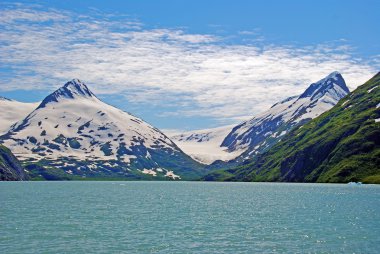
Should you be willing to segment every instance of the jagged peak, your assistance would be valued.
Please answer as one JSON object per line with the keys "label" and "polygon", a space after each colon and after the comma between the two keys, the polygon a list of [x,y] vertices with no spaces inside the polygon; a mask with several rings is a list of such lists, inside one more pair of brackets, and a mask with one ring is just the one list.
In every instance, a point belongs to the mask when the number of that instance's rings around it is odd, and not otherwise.
{"label": "jagged peak", "polygon": [[93,97],[94,95],[85,84],[78,79],[72,79],[72,80],[66,83],[62,88],[58,89],[58,91],[62,91],[64,92],[68,91],[70,92],[68,96],[70,97],[74,97],[76,95],[84,97]]}
{"label": "jagged peak", "polygon": [[96,97],[83,82],[78,79],[72,79],[72,80],[68,82],[63,86],[45,98],[41,103],[39,107],[40,108],[44,107],[50,102],[58,102],[59,99],[66,99],[87,98],[96,98]]}
{"label": "jagged peak", "polygon": [[336,88],[333,86],[337,86],[343,91],[341,92],[346,94],[350,92],[342,76],[338,71],[334,71],[328,75],[324,78],[315,83],[312,83],[299,98],[305,98],[309,97],[309,98],[313,99],[317,97],[319,98],[330,91],[331,90]]}
{"label": "jagged peak", "polygon": [[13,101],[11,99],[1,96],[0,97],[0,101]]}
{"label": "jagged peak", "polygon": [[333,79],[338,80],[338,79],[343,77],[342,76],[340,73],[341,72],[335,71],[331,73],[324,78],[325,79],[320,80],[320,81],[329,79]]}

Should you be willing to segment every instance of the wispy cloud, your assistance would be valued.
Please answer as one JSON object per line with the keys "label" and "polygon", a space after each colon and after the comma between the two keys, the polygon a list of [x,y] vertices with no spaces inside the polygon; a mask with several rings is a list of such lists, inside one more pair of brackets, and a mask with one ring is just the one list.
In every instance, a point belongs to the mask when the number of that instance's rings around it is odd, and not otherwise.
{"label": "wispy cloud", "polygon": [[[163,118],[173,115],[192,116],[208,116],[227,123],[230,119],[241,120],[265,109],[278,100],[302,92],[307,85],[336,70],[342,73],[351,89],[361,84],[373,75],[377,70],[379,63],[375,61],[371,64],[362,59],[354,58],[350,47],[342,44],[327,44],[304,47],[277,45],[248,45],[225,43],[226,38],[210,34],[191,34],[182,29],[169,28],[155,29],[145,28],[143,23],[129,18],[104,14],[97,12],[89,16],[53,9],[45,10],[38,6],[20,5],[0,6],[0,71],[2,78],[0,82],[0,90],[31,89],[53,89],[72,78],[80,78],[90,85],[93,90],[100,94],[115,94],[124,95],[129,102],[139,104],[170,105],[178,109],[162,113]],[[254,35],[255,31],[240,31],[237,35]]]}

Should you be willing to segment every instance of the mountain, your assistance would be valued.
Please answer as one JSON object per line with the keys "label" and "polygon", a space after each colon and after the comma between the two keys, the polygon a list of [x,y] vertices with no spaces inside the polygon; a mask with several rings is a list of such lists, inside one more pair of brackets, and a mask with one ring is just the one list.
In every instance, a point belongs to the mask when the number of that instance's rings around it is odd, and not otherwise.
{"label": "mountain", "polygon": [[96,97],[85,84],[75,78],[45,98],[35,110],[22,120],[17,123],[4,135],[0,139],[23,162],[34,177],[41,177],[47,179],[71,179],[95,177],[142,179],[190,179],[204,174],[202,167],[179,149],[169,138],[160,131],[142,120],[105,103]]}
{"label": "mountain", "polygon": [[244,151],[235,161],[241,162],[263,152],[279,141],[287,133],[296,126],[300,126],[330,109],[342,98],[350,92],[341,74],[337,72],[333,72],[323,79],[310,85],[301,95],[290,97],[273,105],[270,109],[236,126],[226,137],[220,146],[227,147],[229,152]]}
{"label": "mountain", "polygon": [[11,125],[23,119],[39,105],[39,103],[26,103],[20,102],[2,97],[0,96],[0,135],[5,133],[10,129]]}
{"label": "mountain", "polygon": [[282,141],[273,146],[270,150],[237,168],[212,173],[203,179],[208,180],[253,181],[317,182],[342,182],[359,181],[371,183],[380,183],[380,72],[374,77],[351,93],[330,110],[306,124],[292,131],[283,137]]}
{"label": "mountain", "polygon": [[222,147],[221,145],[224,139],[231,131],[234,125],[230,125],[211,129],[206,129],[186,132],[172,136],[171,138],[183,151],[189,155],[194,159],[204,164],[210,164],[217,160],[221,160],[226,161],[230,160],[240,155],[241,151],[229,152],[226,147]]}
{"label": "mountain", "polygon": [[300,95],[290,97],[275,104],[269,109],[251,119],[233,127],[229,126],[212,129],[188,132],[178,135],[172,137],[173,141],[187,153],[195,159],[206,164],[211,164],[208,168],[213,169],[230,167],[234,167],[248,159],[262,153],[281,140],[283,136],[296,126],[300,126],[333,107],[342,98],[350,92],[340,72],[333,72],[320,81],[312,84]]}
{"label": "mountain", "polygon": [[24,170],[20,163],[17,159],[11,152],[10,150],[5,147],[1,145],[0,146],[0,181],[20,181],[27,180],[28,178],[25,171]]}

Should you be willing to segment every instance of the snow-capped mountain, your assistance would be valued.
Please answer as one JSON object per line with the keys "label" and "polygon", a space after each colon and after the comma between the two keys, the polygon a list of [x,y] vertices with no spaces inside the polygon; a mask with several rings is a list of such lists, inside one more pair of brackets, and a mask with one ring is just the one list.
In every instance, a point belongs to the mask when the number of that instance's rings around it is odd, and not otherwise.
{"label": "snow-capped mountain", "polygon": [[206,164],[210,164],[217,160],[222,160],[226,161],[234,158],[239,155],[242,151],[229,152],[227,148],[221,146],[222,143],[226,136],[231,132],[234,125],[225,126],[216,128],[185,132],[177,135],[171,136],[171,138],[183,151],[189,155],[194,159],[202,163]]}
{"label": "snow-capped mountain", "polygon": [[226,161],[231,160],[232,163],[242,161],[264,151],[280,140],[282,136],[295,127],[303,124],[330,109],[342,98],[349,93],[349,91],[341,74],[337,72],[333,72],[322,80],[312,84],[300,95],[290,97],[273,105],[270,109],[234,127],[229,126],[212,129],[189,132],[171,137],[181,149],[190,155],[195,159],[203,163],[210,164],[217,160]]}
{"label": "snow-capped mountain", "polygon": [[69,174],[84,177],[95,176],[114,175],[138,178],[146,176],[179,179],[198,175],[199,165],[186,155],[165,135],[160,131],[142,120],[132,115],[107,104],[98,99],[88,88],[85,84],[75,78],[45,98],[35,110],[12,127],[7,134],[1,137],[2,141],[19,159],[38,162],[48,168],[61,169],[63,174]]}
{"label": "snow-capped mountain", "polygon": [[20,102],[3,97],[0,96],[0,135],[1,135],[7,132],[13,124],[24,118],[40,104],[38,103],[26,103]]}
{"label": "snow-capped mountain", "polygon": [[236,126],[226,137],[221,145],[227,147],[230,152],[241,150],[245,151],[240,157],[241,160],[248,158],[253,155],[262,152],[280,140],[283,135],[296,126],[301,125],[330,109],[342,98],[349,93],[349,91],[341,74],[337,72],[334,72],[323,79],[310,85],[302,95],[290,97],[280,102],[275,104],[268,110],[251,119]]}

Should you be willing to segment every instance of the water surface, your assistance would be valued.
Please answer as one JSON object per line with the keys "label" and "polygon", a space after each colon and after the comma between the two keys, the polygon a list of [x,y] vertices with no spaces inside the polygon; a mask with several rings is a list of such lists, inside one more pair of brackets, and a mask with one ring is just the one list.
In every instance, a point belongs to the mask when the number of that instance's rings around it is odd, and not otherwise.
{"label": "water surface", "polygon": [[181,182],[0,182],[0,253],[255,253],[378,253],[380,246],[380,187],[372,185],[355,186],[324,184],[227,183]]}

